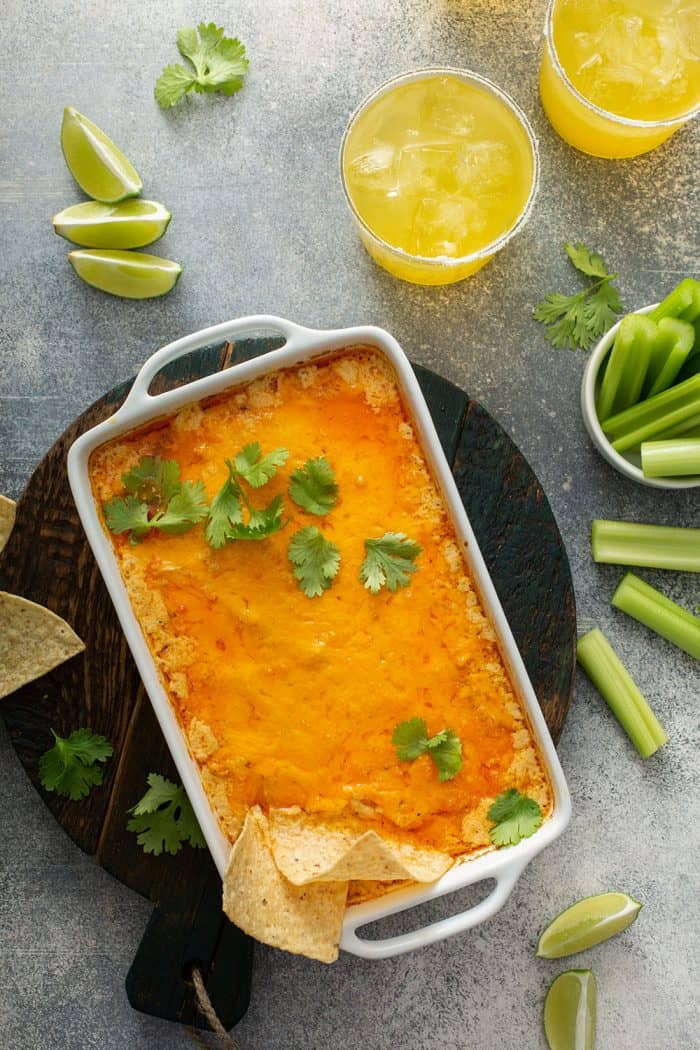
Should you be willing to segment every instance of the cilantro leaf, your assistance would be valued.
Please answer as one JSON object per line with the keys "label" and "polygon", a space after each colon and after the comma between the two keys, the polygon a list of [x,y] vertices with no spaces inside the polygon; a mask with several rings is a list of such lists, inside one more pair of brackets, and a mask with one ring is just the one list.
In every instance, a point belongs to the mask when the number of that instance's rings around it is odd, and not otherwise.
{"label": "cilantro leaf", "polygon": [[576,246],[566,241],[564,248],[570,260],[576,269],[588,276],[606,278],[617,276],[614,274],[610,274],[600,254],[587,248],[580,242]]}
{"label": "cilantro leaf", "polygon": [[[288,454],[285,449],[277,449],[262,458],[258,442],[245,447],[235,458],[234,462],[226,460],[229,476],[211,503],[205,534],[206,541],[214,548],[219,548],[232,541],[239,540],[261,540],[282,529],[288,523],[282,519],[284,505],[281,495],[276,495],[265,508],[252,507],[241,484],[246,475],[253,487],[261,487],[276,471],[277,467],[285,462]],[[248,522],[244,521],[244,507],[249,512]]]}
{"label": "cilantro leaf", "polygon": [[533,318],[545,322],[549,327],[545,337],[556,347],[566,349],[574,349],[577,344],[575,333],[582,333],[582,327],[585,323],[585,307],[586,291],[570,296],[565,296],[558,293],[553,293],[548,296],[537,305],[533,313]]}
{"label": "cilantro leaf", "polygon": [[534,308],[532,317],[546,325],[546,338],[557,348],[587,350],[616,320],[624,308],[618,292],[611,282],[617,277],[617,273],[609,273],[600,254],[587,248],[581,243],[574,245],[566,243],[564,247],[569,259],[579,272],[596,280],[584,289],[570,295],[555,292],[547,294]]}
{"label": "cilantro leaf", "polygon": [[359,578],[372,593],[376,594],[385,586],[392,592],[409,584],[411,575],[418,568],[413,562],[422,551],[421,547],[402,533],[389,533],[378,539],[365,539],[366,556],[360,569]]}
{"label": "cilantro leaf", "polygon": [[[565,316],[571,304],[572,296],[554,292],[549,294],[534,307],[533,314],[533,318],[546,324],[553,324]],[[585,292],[578,293],[578,298],[585,298]]]}
{"label": "cilantro leaf", "polygon": [[431,738],[428,738],[426,724],[423,719],[415,717],[396,726],[392,735],[392,743],[396,749],[397,757],[402,761],[413,761],[423,754],[429,754],[438,771],[438,780],[442,782],[454,778],[462,767],[462,745],[458,736],[451,729],[445,728]]}
{"label": "cilantro leaf", "polygon": [[[208,93],[219,92],[230,97],[243,87],[243,77],[248,67],[249,63],[245,57],[245,46],[236,38],[229,38],[223,37],[223,28],[216,32],[222,35],[216,44],[210,47],[207,57],[207,72],[195,87],[195,91],[199,91]],[[200,36],[204,27],[200,26]]]}
{"label": "cilantro leaf", "polygon": [[294,575],[299,583],[300,588],[307,597],[312,598],[320,595],[329,588],[338,572],[340,564],[340,552],[333,543],[325,539],[316,526],[306,526],[295,533],[291,538],[288,549],[288,557],[294,567]]}
{"label": "cilantro leaf", "polygon": [[175,856],[179,851],[183,841],[177,822],[172,819],[170,812],[170,803],[164,810],[138,816],[133,816],[127,823],[127,830],[137,832],[137,841],[145,853],[159,855],[165,852]]}
{"label": "cilantro leaf", "polygon": [[426,751],[428,743],[426,722],[422,719],[415,717],[396,725],[392,735],[392,744],[396,747],[397,757],[402,761],[413,761]]}
{"label": "cilantro leaf", "polygon": [[601,335],[617,321],[617,315],[623,312],[623,305],[617,290],[612,284],[605,282],[600,287],[595,294],[590,297],[585,306],[585,319],[586,327],[589,333],[591,342],[600,338]]}
{"label": "cilantro leaf", "polygon": [[87,796],[93,786],[98,786],[103,782],[102,770],[99,766],[70,760],[67,763],[55,747],[41,756],[39,768],[40,780],[45,789],[75,801]]}
{"label": "cilantro leaf", "polygon": [[150,814],[158,811],[161,806],[171,802],[177,789],[176,785],[168,779],[158,774],[152,773],[147,776],[148,789],[144,795],[129,811],[136,815]]}
{"label": "cilantro leaf", "polygon": [[231,527],[243,523],[243,509],[240,497],[240,489],[230,472],[229,477],[212,501],[209,511],[209,516],[205,531],[205,537],[208,544],[217,549],[223,547],[230,537]]}
{"label": "cilantro leaf", "polygon": [[[177,47],[183,57],[190,60],[195,67],[196,74],[199,75],[201,71],[200,58],[199,54],[200,44],[197,30],[193,27],[184,27],[178,30],[177,39]],[[204,41],[209,42],[208,27],[205,26],[205,32]]]}
{"label": "cilantro leaf", "polygon": [[262,509],[250,508],[250,516],[247,524],[233,524],[228,533],[228,538],[232,540],[240,539],[255,540],[263,539],[282,529],[288,523],[282,520],[282,515],[284,504],[281,496],[277,494],[266,507]]}
{"label": "cilantro leaf", "polygon": [[451,729],[445,729],[427,742],[427,749],[438,770],[438,780],[442,782],[454,778],[461,768],[462,764],[462,746],[461,741]]}
{"label": "cilantro leaf", "polygon": [[202,482],[181,481],[178,461],[145,456],[121,479],[128,494],[125,498],[117,497],[103,504],[103,514],[108,528],[116,535],[128,531],[131,545],[137,544],[154,528],[171,535],[180,535],[205,518],[208,513],[205,490]]}
{"label": "cilantro leaf", "polygon": [[138,464],[123,476],[122,481],[128,493],[141,501],[153,506],[164,506],[178,491],[180,487],[180,467],[176,460],[163,460],[159,457],[150,457],[146,456],[141,459]]}
{"label": "cilantro leaf", "polygon": [[278,468],[285,464],[289,454],[285,448],[277,448],[262,457],[260,442],[254,442],[244,447],[236,456],[234,462],[235,471],[254,488],[262,487],[273,477]]}
{"label": "cilantro leaf", "polygon": [[103,512],[106,524],[110,531],[117,534],[129,531],[131,544],[138,543],[150,530],[150,524],[148,516],[148,506],[132,495],[125,498],[115,498],[103,504]]}
{"label": "cilantro leaf", "polygon": [[542,810],[536,801],[520,793],[516,788],[511,788],[497,796],[488,811],[488,817],[495,825],[490,831],[490,839],[498,847],[516,845],[524,838],[530,837],[542,823]]}
{"label": "cilantro leaf", "polygon": [[96,763],[104,763],[113,753],[113,747],[104,736],[94,734],[88,729],[80,729],[73,732],[66,738],[62,738],[52,730],[55,742],[53,747],[40,757],[38,766],[40,782],[45,789],[75,801],[88,795],[92,786],[101,785],[103,778],[103,769]]}
{"label": "cilantro leaf", "polygon": [[145,852],[160,855],[165,851],[173,855],[177,854],[184,842],[189,842],[194,848],[204,848],[205,841],[191,805],[183,787],[155,773],[150,773],[147,779],[149,788],[139,802],[128,811],[132,816],[127,825],[127,830],[137,832],[137,840]]}
{"label": "cilantro leaf", "polygon": [[151,527],[156,528],[170,535],[179,535],[187,531],[193,526],[207,517],[209,511],[206,500],[206,492],[203,484],[200,480],[196,482],[184,481],[169,500],[165,509],[150,520]]}
{"label": "cilantro leaf", "polygon": [[200,23],[197,29],[186,27],[179,30],[177,37],[177,47],[188,65],[177,64],[165,66],[155,86],[155,99],[161,107],[168,108],[177,104],[190,89],[200,93],[218,92],[229,96],[240,90],[243,84],[243,77],[249,64],[245,56],[245,48],[238,39],[224,36],[224,29],[212,23]]}
{"label": "cilantro leaf", "polygon": [[338,486],[336,482],[332,466],[324,456],[309,460],[302,467],[297,469],[292,473],[289,486],[289,494],[292,500],[299,506],[310,513],[321,516],[326,515],[336,504],[338,493]]}
{"label": "cilantro leaf", "polygon": [[180,63],[165,66],[155,84],[154,95],[156,100],[162,108],[169,108],[177,104],[196,83],[194,74]]}

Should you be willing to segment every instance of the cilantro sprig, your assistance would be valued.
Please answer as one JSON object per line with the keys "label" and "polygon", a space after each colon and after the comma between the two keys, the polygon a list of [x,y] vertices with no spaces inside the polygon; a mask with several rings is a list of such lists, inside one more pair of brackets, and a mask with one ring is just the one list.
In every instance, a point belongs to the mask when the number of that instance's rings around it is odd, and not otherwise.
{"label": "cilantro sprig", "polygon": [[542,810],[536,801],[520,793],[516,788],[511,788],[497,796],[488,811],[488,818],[495,823],[489,833],[492,842],[499,847],[517,845],[522,839],[532,836],[542,823]]}
{"label": "cilantro sprig", "polygon": [[176,460],[163,460],[159,457],[153,457],[145,456],[123,476],[122,480],[125,488],[129,494],[138,500],[151,505],[164,506],[180,489],[180,469]]}
{"label": "cilantro sprig", "polygon": [[55,741],[54,746],[40,757],[38,768],[40,782],[45,789],[75,801],[87,796],[92,787],[102,784],[103,778],[102,764],[113,755],[113,747],[104,736],[93,734],[90,729],[84,728],[73,731],[67,738],[60,737],[55,731],[51,730]]}
{"label": "cilantro sprig", "polygon": [[424,719],[415,717],[396,725],[392,735],[392,741],[399,760],[412,762],[424,754],[428,754],[433,761],[438,771],[438,781],[443,782],[454,778],[462,767],[462,745],[458,736],[451,729],[446,728],[429,738],[427,734],[427,727]]}
{"label": "cilantro sprig", "polygon": [[[262,509],[252,505],[245,490],[244,481],[255,489],[263,487],[274,475],[279,467],[284,465],[288,457],[287,449],[278,448],[263,456],[259,442],[245,446],[232,460],[226,460],[229,476],[211,503],[205,533],[206,542],[216,550],[235,540],[262,540],[283,528],[286,523],[282,517],[284,504],[281,496],[277,495]],[[248,512],[248,521],[245,520],[244,511]]]}
{"label": "cilantro sprig", "polygon": [[294,567],[293,572],[303,593],[310,598],[321,596],[325,590],[329,589],[340,568],[340,553],[336,545],[325,538],[316,526],[307,526],[297,531],[292,537],[288,549],[288,558]]}
{"label": "cilantro sprig", "polygon": [[394,593],[398,587],[406,587],[410,582],[410,576],[418,569],[414,562],[422,551],[421,547],[402,533],[388,532],[378,539],[365,539],[366,556],[360,568],[359,579],[372,594],[377,594],[384,586]]}
{"label": "cilantro sprig", "polygon": [[127,493],[126,497],[117,497],[103,504],[103,514],[108,528],[115,534],[129,532],[129,540],[132,545],[138,544],[154,529],[170,535],[179,535],[187,531],[207,516],[208,511],[204,486],[201,481],[181,481],[179,464],[173,460],[163,460],[157,457],[143,457],[136,466],[123,476],[122,480]]}
{"label": "cilantro sprig", "polygon": [[147,779],[149,787],[143,797],[128,812],[133,815],[127,823],[127,830],[137,832],[137,840],[145,852],[159,855],[165,852],[176,855],[186,841],[196,848],[204,848],[205,841],[190,802],[183,788],[159,774],[151,773]]}
{"label": "cilantro sprig", "polygon": [[180,28],[177,37],[177,47],[187,64],[166,65],[156,83],[154,92],[156,100],[162,108],[169,108],[177,104],[191,89],[200,94],[217,92],[229,96],[240,90],[243,85],[243,77],[250,63],[245,57],[245,48],[237,38],[229,38],[224,35],[225,30],[214,23],[201,22],[197,29],[190,27]]}
{"label": "cilantro sprig", "polygon": [[291,475],[289,487],[289,495],[296,504],[308,512],[320,516],[328,514],[336,504],[338,496],[338,487],[331,463],[322,455],[321,457],[307,460],[303,467],[296,469]]}
{"label": "cilantro sprig", "polygon": [[254,488],[262,487],[273,477],[279,467],[284,466],[288,458],[289,453],[285,448],[278,448],[263,456],[259,442],[253,442],[242,449],[236,456],[234,462],[235,472]]}
{"label": "cilantro sprig", "polygon": [[555,292],[550,293],[534,307],[533,318],[546,325],[546,338],[557,348],[587,350],[616,320],[624,308],[617,290],[612,284],[619,274],[609,272],[601,255],[579,243],[575,246],[568,242],[563,245],[570,261],[578,271],[593,280],[585,289],[570,295]]}

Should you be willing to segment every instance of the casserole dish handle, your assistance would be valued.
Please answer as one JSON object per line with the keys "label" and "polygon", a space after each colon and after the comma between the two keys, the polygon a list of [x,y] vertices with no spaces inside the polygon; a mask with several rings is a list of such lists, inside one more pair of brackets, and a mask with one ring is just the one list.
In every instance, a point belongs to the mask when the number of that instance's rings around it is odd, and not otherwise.
{"label": "casserole dish handle", "polygon": [[[480,902],[464,911],[407,933],[383,939],[368,939],[358,936],[358,928],[405,909],[413,906],[413,902],[398,899],[378,915],[375,910],[371,918],[365,917],[363,906],[358,906],[355,914],[350,910],[345,921],[340,942],[341,949],[358,956],[370,959],[384,959],[423,947],[450,937],[474,927],[495,915],[505,903],[518,879],[528,862],[529,858],[518,858],[516,862],[510,861],[499,870],[487,876],[479,874],[468,883],[462,883],[459,888],[482,881],[495,880],[495,885],[489,894]],[[438,885],[434,898],[452,891],[447,888],[441,892]]]}
{"label": "casserole dish handle", "polygon": [[[319,336],[318,332],[273,315],[253,315],[220,324],[182,338],[161,348],[149,357],[136,376],[129,392],[117,415],[123,416],[139,410],[156,400],[159,395],[150,394],[149,389],[154,379],[163,368],[180,357],[218,342],[225,342],[264,332],[285,337],[284,350],[297,345],[308,345],[309,336]],[[203,380],[194,380],[189,386],[194,389]]]}

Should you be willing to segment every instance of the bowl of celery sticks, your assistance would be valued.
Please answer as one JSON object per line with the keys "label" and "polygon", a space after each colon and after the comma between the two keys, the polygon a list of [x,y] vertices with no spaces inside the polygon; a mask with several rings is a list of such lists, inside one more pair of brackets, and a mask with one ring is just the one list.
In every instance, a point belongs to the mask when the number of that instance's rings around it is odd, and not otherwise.
{"label": "bowl of celery sticks", "polygon": [[592,440],[605,459],[628,478],[652,487],[678,489],[700,486],[700,281],[687,277],[661,302],[627,315],[605,334],[591,354],[582,380],[581,405],[585,425]]}

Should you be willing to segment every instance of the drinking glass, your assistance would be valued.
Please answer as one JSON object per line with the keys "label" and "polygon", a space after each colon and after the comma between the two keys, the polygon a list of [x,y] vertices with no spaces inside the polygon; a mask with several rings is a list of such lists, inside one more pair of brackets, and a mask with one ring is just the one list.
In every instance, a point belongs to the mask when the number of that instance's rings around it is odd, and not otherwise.
{"label": "drinking glass", "polygon": [[525,114],[505,92],[483,76],[469,71],[442,67],[404,73],[383,84],[361,103],[350,120],[341,143],[340,161],[342,186],[362,242],[373,259],[392,274],[410,282],[428,285],[448,284],[463,279],[483,266],[522,229],[531,213],[539,182],[539,160],[536,140]]}
{"label": "drinking glass", "polygon": [[586,153],[602,158],[628,158],[650,151],[672,136],[696,114],[700,106],[700,0],[550,0],[545,25],[545,41],[540,71],[540,92],[542,104],[552,126],[567,143]]}

